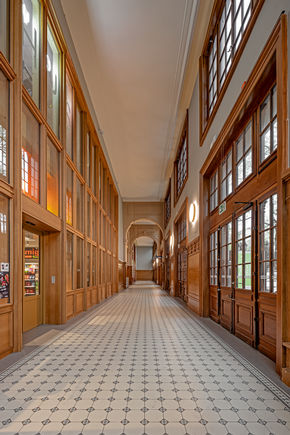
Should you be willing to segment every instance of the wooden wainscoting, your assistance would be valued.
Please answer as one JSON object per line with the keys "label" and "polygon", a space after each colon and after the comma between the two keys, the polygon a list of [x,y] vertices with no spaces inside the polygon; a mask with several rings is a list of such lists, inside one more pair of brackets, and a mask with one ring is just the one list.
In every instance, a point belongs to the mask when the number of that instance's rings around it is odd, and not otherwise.
{"label": "wooden wainscoting", "polygon": [[68,292],[67,291],[66,300],[66,318],[67,320],[81,313],[85,309],[84,300],[84,289],[78,289],[80,290],[76,290]]}
{"label": "wooden wainscoting", "polygon": [[153,281],[153,270],[136,270],[136,280],[139,281]]}
{"label": "wooden wainscoting", "polygon": [[5,356],[12,352],[13,346],[13,307],[11,305],[0,307],[0,331],[1,335],[0,346],[0,358]]}
{"label": "wooden wainscoting", "polygon": [[199,299],[200,289],[199,283],[200,277],[200,241],[198,237],[189,243],[188,250],[188,299],[187,303],[190,309],[199,314],[200,308],[200,297]]}

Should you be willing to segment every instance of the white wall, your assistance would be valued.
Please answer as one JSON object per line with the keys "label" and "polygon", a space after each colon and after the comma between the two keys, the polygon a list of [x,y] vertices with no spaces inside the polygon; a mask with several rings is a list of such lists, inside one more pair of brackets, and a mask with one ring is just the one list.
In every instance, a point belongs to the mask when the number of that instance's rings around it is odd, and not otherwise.
{"label": "white wall", "polygon": [[136,246],[136,270],[152,270],[153,268],[152,264],[153,250],[152,246]]}
{"label": "white wall", "polygon": [[[209,152],[212,143],[218,135],[231,111],[241,91],[242,84],[247,80],[253,69],[273,29],[279,18],[282,11],[285,11],[288,15],[288,64],[289,66],[290,51],[290,31],[289,27],[290,19],[290,0],[266,0],[261,10],[232,78],[206,137],[202,147],[199,144],[199,88],[198,90],[199,77],[197,77],[189,109],[189,141],[188,145],[189,159],[189,176],[183,191],[174,209],[172,200],[171,218],[167,227],[165,234],[173,230],[173,222],[180,208],[186,197],[188,197],[188,204],[196,200],[199,204],[199,172]],[[189,242],[199,235],[199,220],[193,225],[189,223],[189,231],[188,238]],[[289,89],[290,73],[290,68],[288,67],[288,87]],[[174,198],[174,184],[172,181],[172,193],[171,197]],[[290,93],[288,89],[288,95],[289,105],[290,107]]]}

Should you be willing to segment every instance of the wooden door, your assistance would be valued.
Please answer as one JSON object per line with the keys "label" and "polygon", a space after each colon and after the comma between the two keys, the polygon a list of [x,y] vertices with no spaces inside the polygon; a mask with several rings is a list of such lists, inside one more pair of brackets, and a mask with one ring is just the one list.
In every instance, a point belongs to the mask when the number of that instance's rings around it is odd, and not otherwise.
{"label": "wooden door", "polygon": [[253,275],[254,267],[254,237],[255,217],[253,207],[250,207],[247,211],[243,211],[240,215],[235,218],[235,233],[234,237],[235,243],[235,267],[234,292],[233,296],[234,300],[234,319],[233,332],[239,337],[253,346],[255,339],[254,321],[255,315],[255,296]]}
{"label": "wooden door", "polygon": [[42,293],[41,282],[40,241],[40,234],[23,229],[23,274],[24,272],[23,281],[23,332],[25,332],[41,324],[42,324]]}
{"label": "wooden door", "polygon": [[275,361],[276,351],[276,303],[277,281],[277,194],[262,198],[258,205],[258,259],[257,263],[258,271],[258,282],[257,303],[259,323],[258,328],[258,349]]}
{"label": "wooden door", "polygon": [[219,288],[220,296],[220,300],[218,313],[220,318],[220,322],[224,327],[233,332],[234,320],[234,297],[232,261],[233,255],[232,242],[233,230],[232,232],[233,223],[230,221],[222,226],[219,230],[219,263],[220,273],[219,277],[220,289]]}

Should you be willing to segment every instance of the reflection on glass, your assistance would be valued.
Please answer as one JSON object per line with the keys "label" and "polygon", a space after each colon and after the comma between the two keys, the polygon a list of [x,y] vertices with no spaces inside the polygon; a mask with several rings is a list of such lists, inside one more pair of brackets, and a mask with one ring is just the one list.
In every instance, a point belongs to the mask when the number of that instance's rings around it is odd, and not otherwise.
{"label": "reflection on glass", "polygon": [[5,58],[9,58],[8,52],[9,50],[9,1],[7,0],[1,0],[0,3],[0,51],[7,57]]}
{"label": "reflection on glass", "polygon": [[23,105],[22,128],[22,192],[27,196],[37,202],[39,202],[39,128],[39,124],[25,105]]}
{"label": "reflection on glass", "polygon": [[23,31],[22,38],[22,76],[23,84],[34,101],[39,107],[40,63],[40,5],[38,0],[22,0],[22,27]]}
{"label": "reflection on glass", "polygon": [[271,90],[260,106],[260,163],[269,157],[276,149],[278,145],[277,126],[277,95],[276,84]]}
{"label": "reflection on glass", "polygon": [[83,231],[83,186],[79,180],[80,179],[76,178],[76,202],[77,200],[76,209],[76,226],[79,231]]}
{"label": "reflection on glass", "polygon": [[70,167],[66,165],[66,223],[70,225],[74,224],[73,223],[73,173]]}
{"label": "reflection on glass", "polygon": [[32,233],[28,231],[24,231],[24,239],[25,243],[24,252],[24,296],[32,296],[39,295],[39,287],[40,259],[40,255],[39,251],[40,247],[39,240],[40,237],[36,234]]}
{"label": "reflection on glass", "polygon": [[77,237],[77,248],[76,257],[77,261],[76,268],[76,289],[83,288],[83,267],[82,263],[83,259],[83,241],[81,238]]}
{"label": "reflection on glass", "polygon": [[91,247],[90,243],[87,243],[87,284],[86,282],[87,287],[90,287],[91,285],[91,275],[90,270],[91,266],[90,261],[90,251]]}
{"label": "reflection on glass", "polygon": [[9,303],[10,293],[10,274],[9,251],[9,202],[8,198],[1,194],[0,195],[0,263],[6,266],[4,271],[0,270],[0,303]]}
{"label": "reflection on glass", "polygon": [[8,137],[9,115],[9,83],[4,75],[0,70],[0,177],[6,181],[8,181]]}
{"label": "reflection on glass", "polygon": [[75,161],[78,170],[82,173],[83,173],[83,154],[82,133],[82,120],[80,108],[78,104],[77,103],[76,110],[76,163]]}
{"label": "reflection on glass", "polygon": [[47,74],[47,120],[50,125],[58,138],[59,136],[59,111],[60,89],[60,61],[61,55],[49,25],[47,27],[47,56],[46,60]]}
{"label": "reflection on glass", "polygon": [[47,143],[47,210],[48,210],[57,216],[59,215],[59,152],[48,138]]}
{"label": "reflection on glass", "polygon": [[66,290],[69,291],[73,289],[73,234],[68,231],[67,230],[66,245]]}
{"label": "reflection on glass", "polygon": [[66,151],[70,157],[72,160],[73,158],[73,88],[69,79],[68,74],[66,77]]}

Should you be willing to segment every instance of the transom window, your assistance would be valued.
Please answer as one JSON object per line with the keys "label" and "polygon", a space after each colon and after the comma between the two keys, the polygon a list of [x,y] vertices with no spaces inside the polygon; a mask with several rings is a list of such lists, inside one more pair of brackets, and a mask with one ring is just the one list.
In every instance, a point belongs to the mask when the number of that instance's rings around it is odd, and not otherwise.
{"label": "transom window", "polygon": [[175,201],[176,203],[180,196],[187,179],[188,175],[188,116],[187,114],[185,121],[182,132],[175,160],[174,178],[175,186]]}
{"label": "transom window", "polygon": [[221,237],[220,241],[221,271],[221,286],[226,287],[232,287],[232,222],[230,222],[223,226],[220,231]]}
{"label": "transom window", "polygon": [[210,179],[210,211],[212,211],[217,207],[218,203],[218,170],[216,170],[216,171]]}
{"label": "transom window", "polygon": [[236,142],[236,185],[239,186],[252,172],[252,121],[250,121]]}
{"label": "transom window", "polygon": [[252,261],[252,210],[250,210],[240,216],[236,220],[235,242],[236,262],[236,288],[241,289],[251,290],[252,286],[252,273],[251,275]]}
{"label": "transom window", "polygon": [[216,231],[210,234],[210,284],[213,285],[218,285],[218,231]]}
{"label": "transom window", "polygon": [[170,181],[167,193],[165,200],[165,226],[168,223],[171,215],[171,181]]}
{"label": "transom window", "polygon": [[265,292],[270,292],[274,293],[277,292],[277,194],[275,194],[263,201],[260,205],[259,239],[259,251],[260,291]]}
{"label": "transom window", "polygon": [[271,90],[264,100],[260,106],[260,164],[271,155],[277,148],[277,95],[276,84]]}
{"label": "transom window", "polygon": [[233,188],[232,177],[232,152],[230,149],[230,151],[227,155],[223,161],[221,165],[221,199],[222,201],[228,196],[232,193]]}
{"label": "transom window", "polygon": [[219,104],[219,96],[222,92],[222,88],[228,84],[226,80],[228,74],[234,70],[236,63],[234,59],[240,55],[244,46],[242,43],[243,39],[248,39],[250,32],[245,32],[249,27],[249,23],[255,21],[262,6],[264,0],[218,0],[214,2],[214,8],[212,14],[212,19],[209,24],[208,35],[204,43],[204,47],[200,65],[200,74],[202,82],[202,86],[200,87],[202,108],[201,115],[201,139],[203,142],[203,135],[207,122],[212,116],[213,110],[217,103]]}

